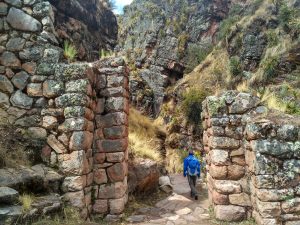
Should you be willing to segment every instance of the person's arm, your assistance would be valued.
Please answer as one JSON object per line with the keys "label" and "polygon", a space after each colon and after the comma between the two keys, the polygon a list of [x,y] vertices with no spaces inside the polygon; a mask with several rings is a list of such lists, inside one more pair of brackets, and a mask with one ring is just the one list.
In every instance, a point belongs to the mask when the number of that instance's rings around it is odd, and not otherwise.
{"label": "person's arm", "polygon": [[184,161],[183,170],[183,174],[185,178],[186,176],[186,175],[188,163],[187,159],[185,157]]}
{"label": "person's arm", "polygon": [[199,161],[198,160],[197,173],[198,171],[197,175],[198,173],[198,178],[200,178],[201,172],[201,165]]}

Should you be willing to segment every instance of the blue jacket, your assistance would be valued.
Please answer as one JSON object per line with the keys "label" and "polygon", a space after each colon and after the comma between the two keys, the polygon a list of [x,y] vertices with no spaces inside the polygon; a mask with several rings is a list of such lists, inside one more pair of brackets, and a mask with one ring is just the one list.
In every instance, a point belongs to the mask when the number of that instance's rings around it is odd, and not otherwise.
{"label": "blue jacket", "polygon": [[[194,158],[195,159],[196,159],[198,163],[197,164],[197,169],[196,167],[197,172],[198,173],[196,173],[199,178],[200,176],[200,163],[198,159],[192,154],[188,154],[190,155],[184,159],[183,172],[184,177],[186,177],[186,176],[188,172],[188,165],[190,160]],[[190,171],[193,172],[195,171]]]}

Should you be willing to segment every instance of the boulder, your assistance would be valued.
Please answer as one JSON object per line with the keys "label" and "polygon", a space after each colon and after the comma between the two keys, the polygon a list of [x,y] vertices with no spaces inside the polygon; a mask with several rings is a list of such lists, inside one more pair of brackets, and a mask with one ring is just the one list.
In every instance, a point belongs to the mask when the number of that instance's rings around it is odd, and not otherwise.
{"label": "boulder", "polygon": [[[44,181],[42,176],[38,174],[33,170],[28,168],[22,167],[18,169],[0,169],[0,186],[5,187],[9,187],[15,189],[19,191],[38,192],[42,190],[43,190],[44,185]],[[36,187],[33,190],[32,187]]]}
{"label": "boulder", "polygon": [[246,218],[246,211],[244,207],[231,205],[219,205],[215,206],[215,214],[217,219],[224,221],[232,222],[233,221],[240,221]]}
{"label": "boulder", "polygon": [[0,224],[15,224],[17,221],[22,215],[22,207],[20,206],[0,206]]}
{"label": "boulder", "polygon": [[14,106],[26,109],[30,109],[31,108],[33,103],[33,99],[28,96],[19,90],[13,94],[10,99],[11,102]]}
{"label": "boulder", "polygon": [[157,163],[151,160],[147,159],[141,159],[143,160],[138,160],[134,162],[129,163],[128,183],[129,185],[129,192],[142,192],[142,193],[146,192],[150,192],[158,188],[159,184],[159,171]]}
{"label": "boulder", "polygon": [[19,195],[19,193],[15,190],[11,188],[7,187],[0,187],[0,201],[1,203],[10,204],[15,204],[13,203],[17,202]]}
{"label": "boulder", "polygon": [[14,28],[18,30],[25,31],[34,32],[38,32],[41,30],[42,26],[42,25],[39,21],[27,14],[23,11],[19,9],[12,7],[11,7],[8,13],[7,18],[7,22]]}

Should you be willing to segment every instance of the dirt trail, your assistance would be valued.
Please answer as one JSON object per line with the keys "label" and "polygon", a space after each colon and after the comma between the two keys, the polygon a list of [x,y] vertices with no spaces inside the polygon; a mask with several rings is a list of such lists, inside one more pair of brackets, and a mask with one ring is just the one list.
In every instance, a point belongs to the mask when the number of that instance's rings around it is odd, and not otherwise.
{"label": "dirt trail", "polygon": [[[180,175],[171,175],[171,182],[174,188],[173,194],[165,199],[160,201],[152,208],[144,208],[139,210],[140,215],[132,216],[131,218],[135,224],[144,225],[146,224],[151,225],[187,225],[210,225],[210,218],[208,213],[208,209],[209,205],[208,201],[206,185],[199,182],[198,183],[197,187],[199,191],[199,199],[197,200],[190,198],[190,189],[188,185],[187,179]],[[138,222],[139,218],[141,220],[143,217],[143,222]]]}

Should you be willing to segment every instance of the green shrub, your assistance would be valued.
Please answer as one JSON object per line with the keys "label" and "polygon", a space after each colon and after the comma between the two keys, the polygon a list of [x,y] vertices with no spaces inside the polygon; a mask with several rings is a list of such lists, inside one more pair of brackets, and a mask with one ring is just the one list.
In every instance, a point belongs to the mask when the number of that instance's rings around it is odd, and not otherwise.
{"label": "green shrub", "polygon": [[226,19],[221,22],[220,25],[219,30],[217,35],[218,39],[218,40],[222,40],[226,38],[226,36],[230,33],[231,29],[231,27],[235,24],[240,20],[240,16],[238,15],[234,15],[236,16],[230,16]]}
{"label": "green shrub", "polygon": [[188,34],[184,32],[184,33],[181,34],[178,38],[178,42],[177,49],[178,57],[181,58],[184,56],[185,51],[187,43],[189,36]]}
{"label": "green shrub", "polygon": [[190,72],[198,65],[203,61],[204,61],[209,54],[210,54],[213,49],[213,45],[209,43],[205,44],[207,45],[201,45],[191,44],[188,46],[186,59],[187,63],[188,63],[186,68],[185,73],[189,73]]}
{"label": "green shrub", "polygon": [[239,57],[238,56],[234,56],[232,57],[231,57],[229,61],[229,65],[230,71],[233,76],[240,76],[242,73],[242,68]]}
{"label": "green shrub", "polygon": [[64,44],[64,55],[68,60],[69,62],[73,62],[76,57],[78,52],[77,51],[75,46],[67,41],[65,41]]}
{"label": "green shrub", "polygon": [[112,56],[112,54],[113,54],[111,50],[107,51],[109,50],[101,49],[101,51],[99,51],[99,57],[100,59]]}
{"label": "green shrub", "polygon": [[277,45],[278,45],[279,41],[278,34],[273,30],[271,30],[267,32],[268,47],[273,47]]}
{"label": "green shrub", "polygon": [[183,101],[181,106],[182,112],[183,110],[184,115],[189,123],[199,126],[201,123],[202,101],[203,102],[206,97],[206,94],[202,91],[198,89],[191,89],[183,95]]}
{"label": "green shrub", "polygon": [[269,57],[269,58],[263,61],[262,63],[264,74],[263,73],[264,77],[265,82],[266,81],[276,76],[276,70],[279,62],[279,58],[277,57]]}
{"label": "green shrub", "polygon": [[285,4],[282,4],[279,10],[279,20],[281,24],[281,25],[286,26],[288,26],[290,22],[291,22],[295,15],[295,10]]}

